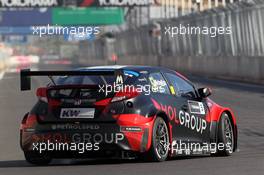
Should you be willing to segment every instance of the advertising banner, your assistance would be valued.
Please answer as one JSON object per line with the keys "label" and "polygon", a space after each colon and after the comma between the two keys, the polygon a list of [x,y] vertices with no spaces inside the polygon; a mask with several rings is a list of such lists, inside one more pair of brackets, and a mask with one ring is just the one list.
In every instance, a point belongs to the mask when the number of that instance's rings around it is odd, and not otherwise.
{"label": "advertising banner", "polygon": [[27,42],[27,36],[23,35],[4,35],[3,37],[2,35],[2,40],[6,42],[6,43],[15,44],[22,44]]}
{"label": "advertising banner", "polygon": [[0,27],[0,35],[31,35],[33,30],[32,29],[31,27]]}
{"label": "advertising banner", "polygon": [[44,25],[51,24],[51,9],[45,8],[27,8],[25,9],[6,9],[0,12],[0,26],[13,26],[11,27],[18,26],[25,26],[40,25]]}
{"label": "advertising banner", "polygon": [[47,7],[62,6],[63,4],[63,0],[0,0],[0,7],[10,8],[17,7]]}
{"label": "advertising banner", "polygon": [[0,0],[0,7],[10,8],[17,7],[22,7],[20,8],[27,7],[58,7],[67,6],[86,7],[105,7],[114,6],[118,7],[133,6],[143,6],[156,5],[160,3],[159,0]]}
{"label": "advertising banner", "polygon": [[61,25],[103,25],[122,24],[124,21],[124,13],[123,9],[119,8],[111,7],[113,8],[97,8],[92,7],[88,8],[53,8],[52,11],[52,24]]}
{"label": "advertising banner", "polygon": [[117,6],[121,7],[128,6],[146,6],[153,5],[157,4],[156,0],[123,0],[79,0],[77,5],[81,7],[94,6]]}

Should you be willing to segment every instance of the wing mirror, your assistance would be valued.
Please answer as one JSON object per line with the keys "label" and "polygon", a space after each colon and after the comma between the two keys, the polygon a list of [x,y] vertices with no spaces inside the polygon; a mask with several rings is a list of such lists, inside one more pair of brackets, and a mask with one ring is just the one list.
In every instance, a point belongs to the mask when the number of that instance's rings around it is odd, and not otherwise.
{"label": "wing mirror", "polygon": [[212,90],[211,89],[206,87],[207,88],[200,88],[199,87],[198,92],[200,96],[200,97],[205,98],[211,95],[212,94]]}

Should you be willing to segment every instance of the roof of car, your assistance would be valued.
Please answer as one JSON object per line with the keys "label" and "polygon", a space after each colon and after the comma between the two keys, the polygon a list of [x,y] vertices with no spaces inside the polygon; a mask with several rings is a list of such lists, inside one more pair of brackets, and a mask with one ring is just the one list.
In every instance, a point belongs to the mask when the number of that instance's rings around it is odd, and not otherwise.
{"label": "roof of car", "polygon": [[108,65],[106,66],[98,66],[86,67],[79,69],[82,70],[110,70],[127,69],[137,71],[147,71],[164,70],[169,70],[169,69],[161,67],[153,66],[137,65]]}

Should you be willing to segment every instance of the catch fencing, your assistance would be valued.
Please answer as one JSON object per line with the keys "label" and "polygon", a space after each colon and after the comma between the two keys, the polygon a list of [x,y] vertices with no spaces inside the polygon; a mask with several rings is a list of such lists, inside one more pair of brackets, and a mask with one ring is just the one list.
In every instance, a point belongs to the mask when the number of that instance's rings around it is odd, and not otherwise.
{"label": "catch fencing", "polygon": [[[264,56],[264,2],[261,0],[255,0],[250,3],[244,2],[239,2],[222,7],[205,11],[198,13],[191,14],[174,19],[169,19],[158,22],[161,27],[161,38],[150,35],[151,25],[127,30],[116,34],[116,38],[114,42],[104,42],[105,39],[99,40],[89,44],[89,47],[85,47],[87,57],[92,58],[102,58],[107,57],[112,53],[116,53],[119,57],[133,55],[156,55],[160,54],[164,56],[230,56]],[[231,27],[231,33],[212,35],[199,33],[171,34],[165,33],[168,28],[174,29],[179,28],[182,26],[192,28],[198,28],[202,29],[206,27],[208,28]]]}
{"label": "catch fencing", "polygon": [[[159,27],[155,25],[142,26],[135,29],[131,29],[117,33],[110,43],[106,38],[97,40],[85,47],[84,53],[82,58],[87,58],[88,64],[99,58],[107,61],[102,64],[108,63],[112,58],[113,53],[118,59],[117,64],[140,64],[159,65],[174,68],[180,71],[210,76],[214,76],[227,77],[235,79],[258,82],[264,82],[264,1],[260,0],[252,0],[247,2],[243,1],[227,5],[226,7],[221,7],[172,19],[163,20],[157,22]],[[197,32],[179,34],[181,25],[188,28],[213,29],[211,33],[205,32]],[[160,28],[160,34],[156,30]],[[217,33],[213,32],[218,29]]]}

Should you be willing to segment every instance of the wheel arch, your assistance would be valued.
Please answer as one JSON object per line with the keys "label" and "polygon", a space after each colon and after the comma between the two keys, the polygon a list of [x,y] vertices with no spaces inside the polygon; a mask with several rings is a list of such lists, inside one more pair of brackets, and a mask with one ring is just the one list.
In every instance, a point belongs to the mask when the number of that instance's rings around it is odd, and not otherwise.
{"label": "wheel arch", "polygon": [[163,118],[167,125],[169,124],[169,119],[167,115],[164,111],[159,111],[156,113],[156,117],[160,117]]}
{"label": "wheel arch", "polygon": [[210,111],[211,121],[210,138],[210,142],[213,143],[217,143],[218,141],[218,130],[219,122],[223,113],[226,113],[228,116],[231,122],[234,133],[234,149],[233,151],[237,150],[238,144],[238,132],[236,119],[234,114],[232,110],[228,108],[227,108],[214,104]]}

